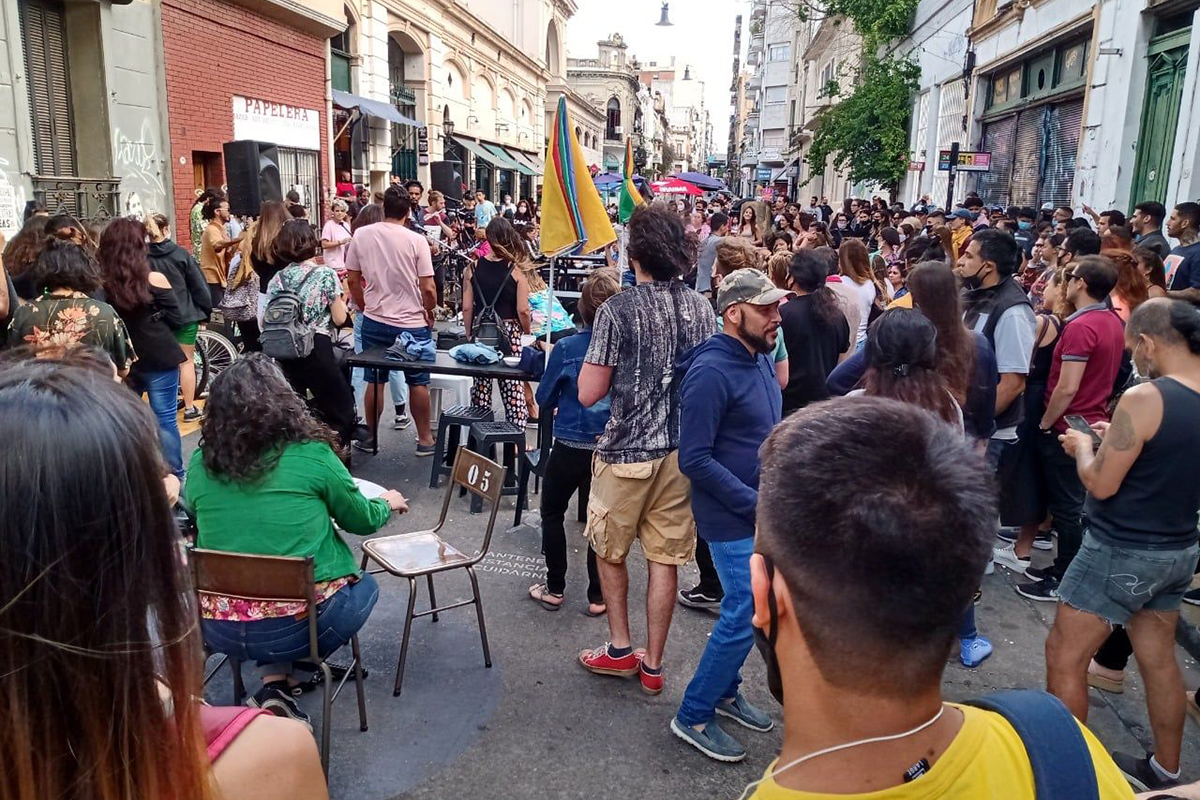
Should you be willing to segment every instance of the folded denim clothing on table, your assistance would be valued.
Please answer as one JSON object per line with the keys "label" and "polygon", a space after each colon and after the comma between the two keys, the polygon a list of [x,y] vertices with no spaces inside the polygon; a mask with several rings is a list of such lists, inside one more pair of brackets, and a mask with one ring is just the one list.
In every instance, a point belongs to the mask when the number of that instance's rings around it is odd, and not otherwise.
{"label": "folded denim clothing on table", "polygon": [[436,360],[436,346],[432,339],[419,339],[409,332],[405,331],[398,336],[392,346],[387,349],[385,357],[390,360],[413,362],[424,361],[432,362]]}
{"label": "folded denim clothing on table", "polygon": [[464,343],[450,349],[449,355],[456,360],[464,363],[487,364],[493,364],[501,361],[502,355],[496,348],[486,344],[472,343]]}

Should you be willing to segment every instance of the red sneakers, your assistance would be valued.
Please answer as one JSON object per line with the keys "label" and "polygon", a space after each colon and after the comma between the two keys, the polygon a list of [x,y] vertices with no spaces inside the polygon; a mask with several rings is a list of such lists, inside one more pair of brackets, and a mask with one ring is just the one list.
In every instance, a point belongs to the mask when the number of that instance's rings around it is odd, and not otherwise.
{"label": "red sneakers", "polygon": [[644,651],[634,651],[627,655],[617,658],[612,657],[609,653],[609,642],[595,649],[581,651],[578,657],[579,663],[586,669],[597,674],[627,677],[631,676],[638,672]]}
{"label": "red sneakers", "polygon": [[637,669],[642,690],[647,694],[652,695],[658,695],[663,691],[664,685],[664,680],[661,671],[656,674],[647,673],[640,660]]}

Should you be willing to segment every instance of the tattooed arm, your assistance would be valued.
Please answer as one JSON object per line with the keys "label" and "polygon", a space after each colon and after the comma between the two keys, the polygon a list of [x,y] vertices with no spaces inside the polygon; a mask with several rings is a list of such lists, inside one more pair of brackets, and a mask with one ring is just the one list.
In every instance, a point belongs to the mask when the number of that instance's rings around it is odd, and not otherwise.
{"label": "tattooed arm", "polygon": [[1090,494],[1097,499],[1107,499],[1116,493],[1129,470],[1137,459],[1146,441],[1155,435],[1161,423],[1163,406],[1160,392],[1151,382],[1129,389],[1121,398],[1114,413],[1112,421],[1105,432],[1099,450],[1093,456],[1090,437],[1072,430],[1060,437],[1066,452],[1075,457],[1079,478]]}

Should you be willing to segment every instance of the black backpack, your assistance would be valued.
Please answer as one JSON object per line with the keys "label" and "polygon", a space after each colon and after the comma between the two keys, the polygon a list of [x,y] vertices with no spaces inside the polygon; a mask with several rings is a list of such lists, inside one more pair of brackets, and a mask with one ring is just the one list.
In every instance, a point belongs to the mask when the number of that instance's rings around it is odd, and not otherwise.
{"label": "black backpack", "polygon": [[260,337],[260,342],[263,353],[278,360],[292,360],[305,358],[312,352],[314,334],[311,328],[302,322],[303,308],[303,290],[319,268],[313,267],[295,290],[284,289],[275,294],[266,305]]}
{"label": "black backpack", "polygon": [[475,343],[490,345],[504,355],[512,355],[511,343],[507,331],[498,316],[494,308],[511,276],[514,266],[510,263],[509,268],[494,297],[488,302],[475,271],[472,272],[472,283],[480,298],[485,301],[485,305],[473,319],[472,339]]}

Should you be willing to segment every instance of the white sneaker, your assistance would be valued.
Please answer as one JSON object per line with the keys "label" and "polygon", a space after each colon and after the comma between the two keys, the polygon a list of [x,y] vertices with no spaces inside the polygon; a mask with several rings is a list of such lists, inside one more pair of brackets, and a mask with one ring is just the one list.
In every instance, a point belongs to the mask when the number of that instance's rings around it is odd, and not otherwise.
{"label": "white sneaker", "polygon": [[994,561],[1018,573],[1023,575],[1025,571],[1031,564],[1031,557],[1021,558],[1015,555],[1015,549],[1013,544],[1009,544],[1002,547],[994,547],[993,552],[993,557]]}
{"label": "white sneaker", "polygon": [[397,414],[394,419],[393,430],[402,430],[408,428],[411,423],[411,418],[406,414]]}

